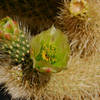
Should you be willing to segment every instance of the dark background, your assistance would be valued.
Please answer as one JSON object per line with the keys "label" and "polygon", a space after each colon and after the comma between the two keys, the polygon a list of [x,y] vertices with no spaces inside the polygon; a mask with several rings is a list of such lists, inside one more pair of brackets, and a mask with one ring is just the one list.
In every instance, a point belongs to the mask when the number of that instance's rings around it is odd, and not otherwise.
{"label": "dark background", "polygon": [[0,87],[0,100],[11,100],[11,96],[6,93],[8,92],[5,92],[3,86],[5,85],[1,84]]}
{"label": "dark background", "polygon": [[13,17],[18,16],[18,18],[22,21],[23,21],[29,26],[32,33],[33,34],[39,33],[39,32],[44,30],[45,29],[49,28],[55,21],[55,16],[56,16],[59,9],[57,8],[59,4],[60,5],[61,0],[0,0],[0,17],[3,17],[8,16]]}

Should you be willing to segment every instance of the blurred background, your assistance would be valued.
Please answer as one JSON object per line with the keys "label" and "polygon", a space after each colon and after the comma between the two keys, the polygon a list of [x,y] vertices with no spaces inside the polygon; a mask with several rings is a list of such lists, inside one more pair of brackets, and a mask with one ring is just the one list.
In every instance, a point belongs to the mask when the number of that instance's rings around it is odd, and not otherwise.
{"label": "blurred background", "polygon": [[0,100],[11,100],[11,96],[7,94],[7,91],[6,94],[4,90],[6,89],[4,87],[3,89],[3,84],[1,84],[0,87]]}
{"label": "blurred background", "polygon": [[0,16],[3,17],[8,16],[12,17],[16,17],[20,20],[28,25],[32,33],[36,34],[37,33],[38,33],[43,30],[48,28],[53,24],[55,20],[55,16],[57,15],[58,9],[59,8],[57,8],[61,1],[62,0],[0,0]]}

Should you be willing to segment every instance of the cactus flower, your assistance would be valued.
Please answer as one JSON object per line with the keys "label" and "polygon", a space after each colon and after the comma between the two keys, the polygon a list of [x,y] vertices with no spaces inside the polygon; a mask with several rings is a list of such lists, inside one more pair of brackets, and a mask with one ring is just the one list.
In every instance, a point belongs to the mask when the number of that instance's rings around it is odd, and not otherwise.
{"label": "cactus flower", "polygon": [[37,35],[33,37],[30,43],[31,47],[31,56],[34,61],[34,66],[38,71],[43,72],[57,72],[61,71],[61,70],[66,68],[70,53],[70,50],[68,42],[66,35],[62,33],[59,29],[56,29],[53,25],[51,28],[45,31],[44,31]]}

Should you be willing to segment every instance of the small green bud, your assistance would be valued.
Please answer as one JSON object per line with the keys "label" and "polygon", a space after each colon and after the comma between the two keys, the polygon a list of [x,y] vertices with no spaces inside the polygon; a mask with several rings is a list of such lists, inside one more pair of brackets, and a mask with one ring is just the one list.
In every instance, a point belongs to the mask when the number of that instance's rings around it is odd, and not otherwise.
{"label": "small green bud", "polygon": [[9,17],[7,17],[1,20],[0,21],[0,38],[2,38],[6,40],[10,40],[9,41],[13,39],[14,40],[15,40],[14,37],[16,36],[20,36],[18,35],[22,32],[21,31],[18,26],[18,24]]}

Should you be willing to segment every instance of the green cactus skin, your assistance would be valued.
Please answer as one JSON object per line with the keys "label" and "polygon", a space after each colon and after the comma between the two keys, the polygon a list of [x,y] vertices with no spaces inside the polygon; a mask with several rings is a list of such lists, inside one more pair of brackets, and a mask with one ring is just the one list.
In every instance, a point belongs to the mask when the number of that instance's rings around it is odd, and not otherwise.
{"label": "green cactus skin", "polygon": [[43,72],[58,72],[62,70],[63,69],[65,69],[69,58],[70,52],[70,50],[68,42],[66,35],[65,35],[58,29],[56,29],[53,25],[51,28],[45,31],[44,31],[38,35],[32,38],[30,45],[31,45],[31,55],[33,56],[31,56],[35,63],[34,64],[35,67],[38,71]]}
{"label": "green cactus skin", "polygon": [[17,65],[20,64],[24,64],[26,63],[26,59],[28,56],[28,60],[30,59],[29,48],[30,48],[29,43],[29,42],[26,37],[24,33],[20,30],[18,24],[10,18],[8,17],[5,18],[0,21],[0,36],[1,42],[0,44],[2,48],[0,50],[4,52],[8,55],[9,55],[12,61],[12,63],[17,64]]}

